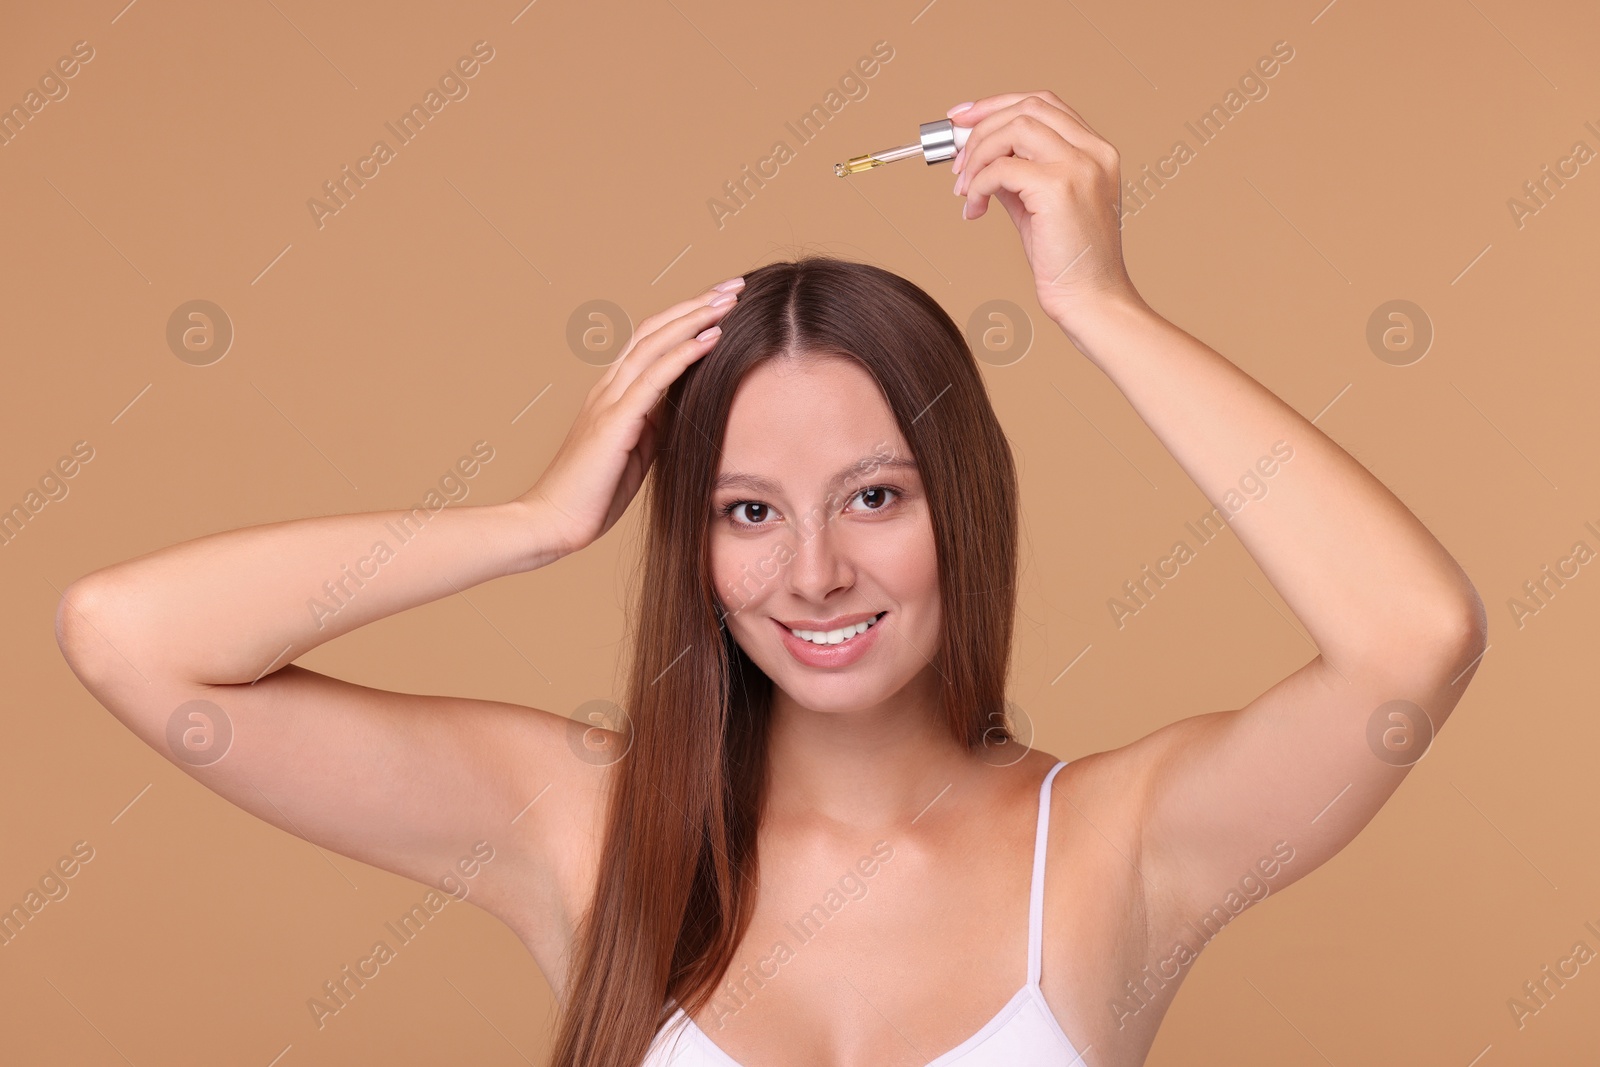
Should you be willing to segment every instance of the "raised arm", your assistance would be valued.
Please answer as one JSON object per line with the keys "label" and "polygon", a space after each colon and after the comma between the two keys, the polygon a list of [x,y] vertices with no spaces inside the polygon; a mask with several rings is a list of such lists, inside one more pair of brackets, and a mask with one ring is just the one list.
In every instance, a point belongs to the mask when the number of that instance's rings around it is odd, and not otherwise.
{"label": "raised arm", "polygon": [[57,609],[57,640],[72,669],[91,693],[147,744],[205,786],[267,822],[337,852],[438,887],[448,875],[493,911],[548,921],[555,937],[585,901],[573,897],[586,875],[575,865],[592,850],[609,754],[588,748],[593,732],[561,715],[505,702],[398,693],[356,685],[299,667],[291,661],[341,633],[500,576],[535,569],[591,543],[616,522],[639,487],[653,458],[652,411],[670,380],[711,345],[695,335],[726,313],[709,290],[644,321],[622,355],[594,384],[557,455],[532,489],[507,503],[447,507],[441,498],[414,509],[295,519],[203,536],[94,571],[69,585]]}
{"label": "raised arm", "polygon": [[[91,572],[68,587],[57,610],[57,638],[66,660],[88,690],[141,740],[208,788],[274,826],[345,855],[440,888],[447,875],[488,902],[524,861],[553,847],[551,813],[581,800],[581,780],[562,740],[563,718],[509,703],[384,691],[319,674],[290,662],[342,632],[499,576],[544,565],[562,554],[547,516],[525,501],[305,518],[210,534]],[[455,870],[480,841],[492,858],[470,882]],[[544,785],[559,778],[564,786],[549,805],[511,821]]]}
{"label": "raised arm", "polygon": [[[991,196],[1000,200],[1020,229],[1042,307],[1087,358],[1107,374],[1228,523],[1319,648],[1319,655],[1242,708],[1189,717],[1117,752],[1134,775],[1130,845],[1147,886],[1158,886],[1156,909],[1192,918],[1209,911],[1283,842],[1270,886],[1281,887],[1311,871],[1354,837],[1404,778],[1428,729],[1413,706],[1437,729],[1460,698],[1486,642],[1487,624],[1480,598],[1455,560],[1391,492],[1326,435],[1226,358],[1151,310],[1129,281],[1121,256],[1117,152],[1053,93],[990,96],[954,119],[975,128],[955,166],[962,176],[957,188],[978,216]],[[1270,485],[1264,498],[1247,498],[1240,485]]]}
{"label": "raised arm", "polygon": [[[1318,655],[1242,708],[1183,719],[1129,748],[1143,770],[1141,868],[1154,884],[1171,887],[1185,916],[1203,915],[1282,841],[1293,855],[1267,883],[1278,889],[1314,870],[1351,840],[1390,796],[1460,698],[1485,646],[1487,625],[1480,599],[1456,561],[1388,489],[1326,435],[1224,357],[1140,303],[1107,302],[1075,321],[1074,344],[1111,378],[1218,510],[1319,648]],[[1247,495],[1240,483],[1271,488],[1258,500]]]}

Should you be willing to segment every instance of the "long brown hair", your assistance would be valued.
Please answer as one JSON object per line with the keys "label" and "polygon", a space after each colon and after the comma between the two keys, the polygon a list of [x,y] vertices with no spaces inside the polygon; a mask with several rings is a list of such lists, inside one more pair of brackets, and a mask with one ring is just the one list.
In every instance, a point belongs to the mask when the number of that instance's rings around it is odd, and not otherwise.
{"label": "long brown hair", "polygon": [[638,587],[627,702],[631,743],[615,774],[594,896],[577,932],[556,1036],[552,1067],[636,1067],[676,1004],[692,1015],[710,1000],[750,921],[755,903],[758,831],[764,798],[771,683],[724,629],[710,575],[708,527],[725,426],[736,387],[750,370],[767,359],[833,355],[856,359],[876,380],[919,467],[937,549],[942,624],[934,666],[944,680],[942,715],[954,740],[968,749],[1014,741],[1006,727],[1005,694],[1016,595],[1018,500],[1012,456],[967,341],[945,310],[917,285],[877,266],[808,254],[751,270],[714,348],[680,376],[668,390],[646,502],[642,583]]}

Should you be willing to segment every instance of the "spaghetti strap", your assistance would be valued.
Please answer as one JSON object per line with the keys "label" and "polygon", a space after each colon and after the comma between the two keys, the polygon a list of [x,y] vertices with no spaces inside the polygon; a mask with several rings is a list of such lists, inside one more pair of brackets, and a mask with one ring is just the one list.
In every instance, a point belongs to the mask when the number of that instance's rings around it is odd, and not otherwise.
{"label": "spaghetti strap", "polygon": [[[1067,761],[1057,761],[1044,777],[1041,787],[1030,894],[1028,980],[986,1023],[960,1043],[927,1063],[924,1067],[1058,1067],[1085,1063],[1040,988],[1043,934],[1043,892],[1052,782]],[[667,1022],[660,1027],[640,1067],[745,1067],[714,1042],[694,1019],[669,1000],[669,1006],[675,1009]],[[681,1033],[671,1033],[681,1025]]]}
{"label": "spaghetti strap", "polygon": [[1028,985],[1038,986],[1042,969],[1043,911],[1043,894],[1050,808],[1051,785],[1056,775],[1068,762],[1059,760],[1045,777],[1041,786],[1030,894],[1028,950]]}

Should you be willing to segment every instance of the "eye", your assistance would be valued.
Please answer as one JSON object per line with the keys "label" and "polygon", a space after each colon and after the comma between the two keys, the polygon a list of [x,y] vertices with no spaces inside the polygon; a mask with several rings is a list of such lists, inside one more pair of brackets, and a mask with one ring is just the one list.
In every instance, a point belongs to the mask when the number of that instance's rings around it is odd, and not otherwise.
{"label": "eye", "polygon": [[[770,519],[775,510],[763,502],[751,500],[735,500],[717,508],[718,515],[738,527],[756,529],[764,525],[775,525]],[[876,485],[859,490],[849,499],[853,500],[867,498],[867,511],[878,512],[886,510],[891,502],[883,494],[893,494],[897,499],[902,491],[894,486]],[[740,509],[745,509],[743,521],[733,517]]]}
{"label": "eye", "polygon": [[887,503],[884,499],[883,494],[887,493],[899,495],[899,490],[886,486],[872,486],[859,491],[854,498],[861,498],[871,496],[875,496],[879,503],[869,505],[869,510],[880,511],[885,509]]}
{"label": "eye", "polygon": [[[767,517],[766,513],[771,510],[768,505],[755,501],[734,501],[722,506],[719,510],[719,514],[733,522],[735,526],[755,527],[764,524],[762,520]],[[748,508],[758,516],[749,521],[738,521],[732,519],[732,514],[739,508]]]}

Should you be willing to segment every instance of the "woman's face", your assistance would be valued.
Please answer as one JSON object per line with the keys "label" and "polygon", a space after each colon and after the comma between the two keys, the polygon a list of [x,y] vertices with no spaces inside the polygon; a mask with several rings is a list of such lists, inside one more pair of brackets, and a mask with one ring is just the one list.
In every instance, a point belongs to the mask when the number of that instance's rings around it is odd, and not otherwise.
{"label": "woman's face", "polygon": [[[779,357],[761,363],[742,380],[732,403],[709,517],[712,579],[729,631],[742,649],[789,698],[812,711],[844,711],[873,706],[894,695],[929,666],[938,646],[940,614],[936,552],[927,501],[911,454],[873,377],[856,361],[838,356],[801,362]],[[820,633],[885,613],[868,629],[840,642],[838,633]],[[789,627],[814,631],[812,642],[790,634]]]}

